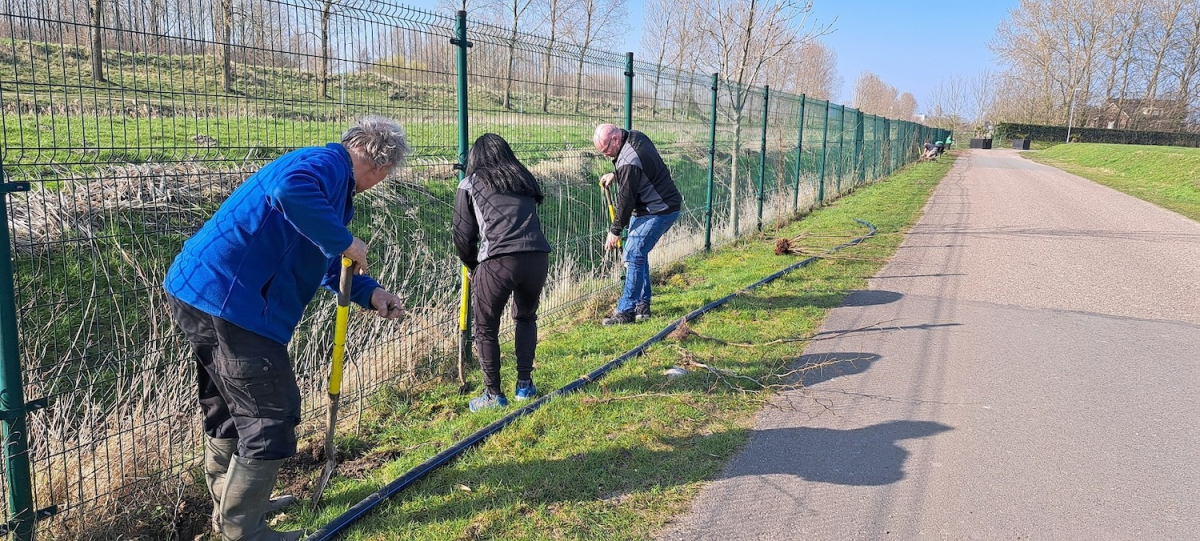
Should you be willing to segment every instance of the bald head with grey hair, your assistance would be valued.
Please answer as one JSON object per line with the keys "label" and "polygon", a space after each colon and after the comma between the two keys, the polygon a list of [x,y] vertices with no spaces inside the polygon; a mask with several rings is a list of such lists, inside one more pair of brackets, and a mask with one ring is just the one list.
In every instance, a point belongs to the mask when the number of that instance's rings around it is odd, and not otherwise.
{"label": "bald head with grey hair", "polygon": [[357,192],[362,192],[372,187],[392,173],[396,167],[402,166],[409,149],[405,129],[398,122],[381,116],[369,115],[358,120],[342,134],[342,144],[351,156]]}
{"label": "bald head with grey hair", "polygon": [[402,165],[409,150],[405,129],[397,122],[381,116],[369,115],[358,120],[342,134],[342,143],[350,152],[359,154],[376,167],[395,166]]}

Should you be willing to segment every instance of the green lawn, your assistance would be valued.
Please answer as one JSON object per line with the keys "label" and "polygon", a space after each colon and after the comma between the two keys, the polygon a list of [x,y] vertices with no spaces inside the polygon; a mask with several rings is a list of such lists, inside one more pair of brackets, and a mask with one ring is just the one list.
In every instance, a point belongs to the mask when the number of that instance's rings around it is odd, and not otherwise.
{"label": "green lawn", "polygon": [[[637,345],[676,318],[801,259],[797,256],[773,256],[774,239],[809,233],[808,249],[826,248],[865,233],[854,217],[876,224],[879,235],[832,258],[797,271],[709,313],[690,327],[696,334],[658,344],[578,393],[551,402],[375,510],[352,529],[347,539],[560,538],[646,539],[667,521],[686,510],[691,499],[748,438],[754,415],[771,396],[762,385],[778,387],[804,347],[803,337],[815,332],[828,311],[879,269],[894,250],[952,161],[911,166],[887,181],[867,187],[772,234],[753,237],[706,257],[697,257],[659,273],[652,322],[616,328],[600,327],[595,318],[610,307],[611,297],[574,320],[543,329],[535,380],[544,392],[560,387]],[[361,435],[341,437],[341,448],[349,450],[317,514],[301,508],[290,512],[278,527],[318,527],[412,467],[511,410],[471,414],[451,385],[419,385],[415,388],[394,388],[378,394],[362,420]],[[309,490],[320,465],[303,452],[283,481],[300,493]],[[661,371],[676,365],[691,367],[689,375],[668,380]],[[514,384],[511,350],[505,350],[504,387]],[[697,362],[728,372],[721,377],[698,366]],[[478,370],[471,374],[478,392]]]}
{"label": "green lawn", "polygon": [[1040,163],[1053,166],[1113,188],[1173,211],[1200,222],[1200,149],[1194,148],[1084,143],[1058,145],[1041,152],[1025,154],[1029,158]]}

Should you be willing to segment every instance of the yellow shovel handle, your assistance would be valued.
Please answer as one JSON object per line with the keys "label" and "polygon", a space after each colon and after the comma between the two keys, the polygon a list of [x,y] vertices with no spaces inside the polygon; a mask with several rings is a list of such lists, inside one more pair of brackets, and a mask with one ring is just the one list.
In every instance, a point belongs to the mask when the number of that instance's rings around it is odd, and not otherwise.
{"label": "yellow shovel handle", "polygon": [[[615,209],[609,188],[603,184],[600,184],[601,188],[604,193],[610,219],[610,223],[615,223]],[[621,241],[618,237],[617,247],[619,251],[622,247]]]}
{"label": "yellow shovel handle", "polygon": [[469,270],[465,265],[461,267],[461,282],[462,284],[460,298],[459,327],[460,332],[464,332],[467,330],[470,295],[469,291],[470,285]]}
{"label": "yellow shovel handle", "polygon": [[347,333],[350,298],[350,292],[352,281],[352,271],[353,261],[347,257],[342,257],[337,309],[336,313],[334,345],[332,359],[332,365],[328,383],[329,395],[334,396],[340,395],[342,381],[344,356]]}

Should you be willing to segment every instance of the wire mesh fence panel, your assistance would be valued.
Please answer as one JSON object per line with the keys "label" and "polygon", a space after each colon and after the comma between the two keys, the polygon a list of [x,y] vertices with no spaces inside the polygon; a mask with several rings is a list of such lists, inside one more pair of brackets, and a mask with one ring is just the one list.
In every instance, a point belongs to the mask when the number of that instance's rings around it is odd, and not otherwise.
{"label": "wire mesh fence panel", "polygon": [[[928,134],[911,123],[871,119],[838,105],[776,92],[719,81],[714,119],[712,77],[634,61],[632,95],[626,95],[626,55],[469,21],[467,85],[458,85],[454,19],[391,3],[342,0],[104,1],[0,0],[0,115],[6,180],[30,184],[31,190],[6,196],[24,391],[28,399],[46,398],[47,408],[28,414],[34,507],[59,506],[60,514],[42,527],[63,538],[139,532],[119,517],[140,513],[140,523],[172,523],[172,503],[197,464],[201,445],[193,360],[166,307],[162,280],[182,245],[247,177],[292,149],[336,142],[353,120],[372,113],[404,124],[412,152],[392,179],[357,197],[351,231],[368,243],[373,273],[385,288],[403,295],[410,315],[397,323],[354,311],[350,324],[343,409],[361,408],[365,397],[408,378],[449,378],[454,364],[460,274],[449,233],[458,178],[460,128],[470,140],[489,131],[503,136],[544,187],[541,221],[554,250],[542,313],[549,321],[619,287],[620,255],[602,249],[610,217],[597,179],[613,167],[591,144],[592,131],[600,122],[624,126],[628,97],[632,126],[655,141],[684,199],[679,219],[651,258],[656,266],[723,244],[764,224],[832,198],[865,179],[881,177],[916,158],[917,139]],[[312,435],[323,406],[325,378],[333,333],[333,296],[321,294],[307,309],[289,347],[304,400],[300,439]],[[466,112],[457,104],[465,89]]]}
{"label": "wire mesh fence panel", "polygon": [[[806,99],[803,114],[803,125],[800,130],[802,142],[800,154],[801,174],[799,184],[801,193],[807,192],[811,194],[812,205],[819,203],[824,181],[824,167],[827,143],[825,131],[828,102],[822,100]],[[797,197],[797,208],[804,208],[804,202]]]}
{"label": "wire mesh fence panel", "polygon": [[765,203],[762,218],[763,223],[783,223],[783,218],[795,212],[795,181],[799,165],[797,158],[800,97],[772,91],[769,102],[770,109],[767,115],[767,151],[765,156],[767,165],[763,185]]}
{"label": "wire mesh fence panel", "polygon": [[643,132],[653,141],[669,170],[683,200],[679,218],[651,253],[652,266],[679,259],[703,250],[708,191],[709,132],[712,119],[711,76],[685,73],[637,61],[634,65],[633,109],[632,114],[633,128]]}
{"label": "wire mesh fence panel", "polygon": [[538,213],[552,246],[550,278],[540,313],[547,317],[570,309],[599,291],[618,285],[619,254],[603,250],[604,234],[610,221],[603,195],[598,185],[599,177],[613,168],[593,149],[592,130],[600,123],[623,124],[625,56],[589,49],[494,26],[475,24],[467,27],[473,46],[469,53],[470,138],[493,132],[504,137],[545,188],[546,197]]}
{"label": "wire mesh fence panel", "polygon": [[[346,380],[352,394],[366,391],[453,346],[444,330],[454,310],[438,310],[448,303],[447,206],[429,203],[454,187],[446,172],[454,156],[453,73],[438,55],[448,46],[449,20],[396,6],[377,5],[369,10],[311,2],[249,2],[227,13],[184,3],[164,7],[165,11],[126,9],[133,4],[107,3],[98,29],[74,3],[8,2],[6,7],[3,84],[5,171],[14,180],[32,182],[33,190],[8,199],[27,395],[48,398],[49,407],[30,417],[36,505],[56,504],[65,511],[58,522],[69,536],[75,518],[134,495],[149,503],[144,493],[194,464],[199,441],[191,361],[165,310],[161,280],[178,249],[246,176],[290,149],[336,141],[351,119],[370,113],[394,117],[408,125],[414,148],[409,167],[394,183],[361,198],[353,232],[370,242],[381,282],[407,293],[416,310],[405,324],[388,326],[357,317],[351,332],[373,339],[352,342],[387,346],[352,352]],[[305,315],[291,349],[308,413],[321,407],[332,307],[319,301]],[[93,56],[95,39],[103,54]]]}

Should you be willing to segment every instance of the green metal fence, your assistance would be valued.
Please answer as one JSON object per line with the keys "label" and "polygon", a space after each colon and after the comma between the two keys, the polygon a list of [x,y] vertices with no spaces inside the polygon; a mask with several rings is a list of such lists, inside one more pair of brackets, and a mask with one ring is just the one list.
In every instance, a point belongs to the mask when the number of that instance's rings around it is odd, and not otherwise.
{"label": "green metal fence", "polygon": [[[352,409],[377,389],[412,378],[453,377],[459,278],[448,229],[464,141],[489,131],[503,135],[546,187],[541,216],[555,251],[542,316],[553,319],[618,286],[616,257],[601,250],[607,218],[596,182],[611,166],[590,146],[591,129],[600,122],[630,125],[655,139],[685,198],[680,220],[652,256],[658,265],[731,241],[889,174],[918,156],[918,144],[943,134],[913,123],[864,115],[843,106],[763,88],[736,88],[713,74],[682,73],[619,55],[382,2],[354,3],[314,0],[181,1],[177,2],[3,0],[0,40],[0,121],[3,131],[3,192],[0,279],[0,413],[3,424],[6,519],[0,529],[26,539],[41,531],[59,537],[95,535],[128,508],[170,521],[170,497],[197,464],[200,445],[192,360],[170,321],[160,284],[166,269],[184,241],[246,176],[289,149],[335,141],[350,120],[367,113],[396,117],[407,127],[415,153],[395,179],[360,197],[353,232],[368,242],[379,281],[407,297],[411,315],[400,324],[365,317],[352,320],[343,408]],[[306,314],[291,346],[309,420],[323,405],[323,373],[332,335],[327,303],[317,301]],[[466,41],[455,38],[455,24],[466,24]],[[455,61],[466,50],[466,73]]]}

